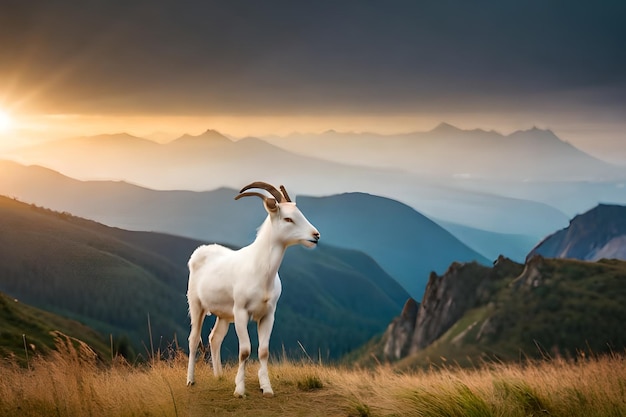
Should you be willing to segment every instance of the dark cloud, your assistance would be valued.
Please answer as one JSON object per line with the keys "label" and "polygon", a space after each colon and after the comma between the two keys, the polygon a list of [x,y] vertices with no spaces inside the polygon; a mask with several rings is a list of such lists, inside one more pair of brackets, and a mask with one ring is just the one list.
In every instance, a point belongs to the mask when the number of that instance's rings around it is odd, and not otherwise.
{"label": "dark cloud", "polygon": [[433,108],[505,101],[521,104],[533,97],[568,97],[584,101],[591,90],[595,104],[603,105],[602,91],[607,91],[606,104],[624,106],[626,94],[626,2],[618,1],[585,2],[579,1],[356,1],[192,1],[178,2],[159,0],[134,2],[113,0],[51,1],[5,0],[0,7],[0,88],[9,101],[37,90],[35,101],[69,112],[128,111],[182,113],[226,112],[263,113],[336,111],[351,112]]}

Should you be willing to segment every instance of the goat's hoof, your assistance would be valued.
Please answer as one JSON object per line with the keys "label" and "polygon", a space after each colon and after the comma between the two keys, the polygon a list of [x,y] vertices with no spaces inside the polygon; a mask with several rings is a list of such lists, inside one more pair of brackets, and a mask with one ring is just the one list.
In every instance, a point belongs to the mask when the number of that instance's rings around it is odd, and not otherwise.
{"label": "goat's hoof", "polygon": [[193,381],[187,381],[187,386],[189,387],[194,385],[196,383]]}
{"label": "goat's hoof", "polygon": [[239,391],[236,389],[233,394],[235,398],[244,398],[246,397],[245,390]]}
{"label": "goat's hoof", "polygon": [[273,391],[269,390],[265,391],[263,391],[263,397],[266,398],[272,398],[274,395]]}

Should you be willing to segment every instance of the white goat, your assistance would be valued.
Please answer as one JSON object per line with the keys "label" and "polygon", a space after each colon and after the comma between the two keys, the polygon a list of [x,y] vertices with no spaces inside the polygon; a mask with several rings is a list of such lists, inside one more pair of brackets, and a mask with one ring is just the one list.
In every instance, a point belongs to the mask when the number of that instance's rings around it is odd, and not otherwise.
{"label": "white goat", "polygon": [[[269,341],[274,321],[276,305],[282,290],[278,270],[287,247],[296,244],[314,248],[321,236],[290,199],[284,187],[280,186],[281,191],[264,182],[255,182],[243,188],[235,199],[248,196],[257,196],[263,199],[268,216],[258,231],[255,241],[247,246],[235,251],[216,244],[201,246],[194,251],[188,263],[190,271],[187,294],[191,323],[187,385],[193,385],[196,352],[201,338],[201,329],[205,316],[211,314],[217,317],[209,338],[214,375],[222,375],[220,348],[231,322],[235,322],[235,328],[239,342],[239,365],[236,377],[234,395],[241,398],[245,393],[244,373],[246,361],[252,351],[247,326],[250,319],[257,321],[259,342],[258,353],[260,368],[258,374],[260,386],[264,396],[273,396],[267,368],[269,353]],[[257,192],[244,192],[254,188],[267,190],[273,198]]]}

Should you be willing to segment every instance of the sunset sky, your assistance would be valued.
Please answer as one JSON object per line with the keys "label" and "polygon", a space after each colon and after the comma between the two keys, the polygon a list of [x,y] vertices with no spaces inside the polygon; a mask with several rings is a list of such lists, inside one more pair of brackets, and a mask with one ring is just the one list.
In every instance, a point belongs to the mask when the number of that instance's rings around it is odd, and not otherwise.
{"label": "sunset sky", "polygon": [[237,136],[303,131],[344,130],[395,132],[430,129],[443,120],[464,128],[482,127],[506,132],[538,126],[555,130],[563,138],[583,147],[620,146],[626,141],[626,1],[420,1],[229,1],[5,0],[0,5],[0,115],[0,138],[36,138],[52,135],[78,135],[126,131],[143,136],[161,131],[173,136],[186,132],[197,134],[210,127]]}

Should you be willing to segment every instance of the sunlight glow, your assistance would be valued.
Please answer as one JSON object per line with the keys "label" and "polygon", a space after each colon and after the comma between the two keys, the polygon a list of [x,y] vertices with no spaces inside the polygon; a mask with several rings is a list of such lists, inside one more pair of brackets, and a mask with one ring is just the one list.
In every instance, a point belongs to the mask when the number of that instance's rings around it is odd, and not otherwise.
{"label": "sunlight glow", "polygon": [[2,110],[0,110],[0,132],[6,132],[10,130],[12,123],[12,121],[10,115],[6,112]]}
{"label": "sunlight glow", "polygon": [[11,126],[11,119],[8,113],[4,112],[5,111],[0,110],[0,131],[8,131]]}

